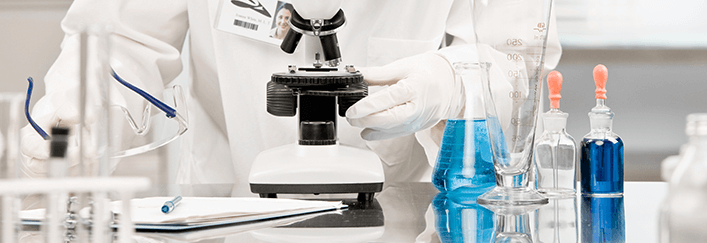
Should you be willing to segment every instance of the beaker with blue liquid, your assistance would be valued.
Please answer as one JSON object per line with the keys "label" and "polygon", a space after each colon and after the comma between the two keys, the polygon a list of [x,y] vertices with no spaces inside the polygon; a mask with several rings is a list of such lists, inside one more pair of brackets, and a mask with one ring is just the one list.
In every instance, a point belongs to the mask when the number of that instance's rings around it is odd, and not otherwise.
{"label": "beaker with blue liquid", "polygon": [[447,119],[445,128],[433,174],[432,182],[437,189],[443,192],[453,191],[461,187],[482,188],[491,189],[495,184],[495,173],[490,143],[482,97],[480,93],[481,88],[480,77],[489,77],[478,72],[488,72],[488,68],[483,68],[477,63],[465,63],[461,62],[454,64],[456,78],[462,81],[467,95],[463,119]]}

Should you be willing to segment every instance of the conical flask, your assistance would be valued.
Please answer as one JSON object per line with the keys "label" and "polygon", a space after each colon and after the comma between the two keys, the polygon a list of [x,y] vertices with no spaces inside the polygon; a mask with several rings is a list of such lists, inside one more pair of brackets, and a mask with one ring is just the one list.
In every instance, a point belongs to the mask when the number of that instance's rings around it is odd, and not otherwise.
{"label": "conical flask", "polygon": [[495,185],[495,175],[489,138],[481,94],[481,84],[479,77],[488,77],[487,73],[480,76],[479,72],[488,72],[486,66],[475,63],[467,63],[461,62],[454,65],[456,78],[462,80],[465,89],[468,94],[463,119],[447,119],[432,179],[433,183],[437,189],[443,192],[452,191],[462,187],[483,188],[489,189]]}

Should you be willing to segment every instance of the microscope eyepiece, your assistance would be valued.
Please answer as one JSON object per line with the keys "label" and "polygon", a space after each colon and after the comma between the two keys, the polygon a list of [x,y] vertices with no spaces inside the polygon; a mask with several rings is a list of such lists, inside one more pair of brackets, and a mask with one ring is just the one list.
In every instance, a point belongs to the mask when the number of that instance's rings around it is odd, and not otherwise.
{"label": "microscope eyepiece", "polygon": [[319,39],[320,39],[323,52],[325,61],[329,62],[329,66],[336,67],[341,61],[341,55],[337,37],[335,33],[330,35],[324,36],[320,36]]}
{"label": "microscope eyepiece", "polygon": [[319,37],[323,51],[325,61],[329,63],[330,66],[335,67],[341,62],[341,55],[336,34],[339,28],[343,27],[346,24],[344,12],[340,9],[335,16],[330,19],[319,22],[318,26],[315,27],[312,20],[302,18],[295,10],[289,22],[290,29],[281,43],[280,47],[285,53],[293,54],[303,34],[306,34]]}
{"label": "microscope eyepiece", "polygon": [[302,34],[295,31],[291,28],[290,28],[281,43],[280,48],[286,53],[290,54],[294,53],[295,50],[300,40],[301,40]]}

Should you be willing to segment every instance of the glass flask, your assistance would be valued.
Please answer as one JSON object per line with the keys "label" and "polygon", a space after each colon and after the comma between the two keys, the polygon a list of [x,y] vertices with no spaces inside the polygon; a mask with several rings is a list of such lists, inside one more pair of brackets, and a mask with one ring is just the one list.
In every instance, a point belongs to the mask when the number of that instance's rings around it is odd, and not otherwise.
{"label": "glass flask", "polygon": [[[495,176],[490,143],[485,116],[482,108],[478,106],[482,104],[480,93],[467,96],[466,104],[463,119],[451,119],[447,120],[432,177],[432,182],[437,189],[443,192],[456,190],[461,187],[489,188],[495,184]],[[481,85],[478,81],[478,72],[487,72],[488,69],[480,68],[480,64],[464,63],[455,63],[456,78],[461,79],[467,92],[480,90]]]}
{"label": "glass flask", "polygon": [[559,72],[553,71],[548,76],[547,80],[550,93],[551,109],[542,115],[545,129],[536,144],[534,155],[537,172],[536,177],[537,191],[551,197],[572,196],[575,194],[576,180],[576,161],[577,151],[574,139],[565,131],[568,114],[559,110],[560,91],[562,83],[562,77]]}
{"label": "glass flask", "polygon": [[582,194],[589,195],[614,196],[619,196],[623,195],[624,175],[624,152],[622,139],[612,131],[612,119],[614,115],[610,108],[605,105],[606,95],[606,91],[605,87],[606,83],[607,75],[606,67],[600,64],[594,70],[594,77],[597,88],[596,91],[596,105],[588,114],[590,119],[591,131],[583,139],[581,143],[581,184]]}
{"label": "glass flask", "polygon": [[494,214],[489,210],[481,206],[476,203],[476,198],[488,189],[473,188],[465,187],[451,193],[442,192],[433,199],[433,204],[434,212],[436,217],[435,228],[442,243],[481,243],[492,242],[494,226]]}
{"label": "glass flask", "polygon": [[664,210],[661,214],[661,222],[663,229],[661,229],[661,240],[665,239],[672,243],[679,242],[707,242],[707,232],[705,232],[704,227],[707,223],[707,215],[703,212],[707,211],[707,180],[704,175],[707,173],[707,114],[689,114],[687,123],[694,122],[694,130],[688,129],[687,133],[691,133],[690,143],[692,143],[693,149],[689,149],[684,156],[684,160],[680,162],[671,177],[670,181],[669,192],[664,206]]}

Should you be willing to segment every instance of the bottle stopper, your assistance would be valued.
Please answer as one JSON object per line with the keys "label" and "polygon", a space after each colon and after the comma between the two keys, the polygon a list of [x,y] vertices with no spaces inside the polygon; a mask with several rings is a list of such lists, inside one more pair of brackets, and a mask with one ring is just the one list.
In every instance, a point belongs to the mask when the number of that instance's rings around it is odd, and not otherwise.
{"label": "bottle stopper", "polygon": [[550,106],[551,109],[559,109],[560,105],[559,106],[559,101],[561,98],[561,94],[560,94],[562,86],[563,79],[561,73],[557,71],[553,71],[548,74],[547,80],[549,93],[550,93],[548,97],[549,97],[550,101],[551,101]]}
{"label": "bottle stopper", "polygon": [[606,92],[607,92],[606,88],[605,88],[608,76],[608,72],[607,68],[603,65],[602,64],[598,64],[593,70],[593,74],[594,80],[596,87],[595,94],[596,92],[596,99],[606,99]]}

